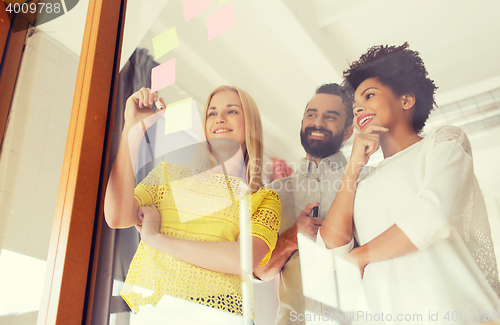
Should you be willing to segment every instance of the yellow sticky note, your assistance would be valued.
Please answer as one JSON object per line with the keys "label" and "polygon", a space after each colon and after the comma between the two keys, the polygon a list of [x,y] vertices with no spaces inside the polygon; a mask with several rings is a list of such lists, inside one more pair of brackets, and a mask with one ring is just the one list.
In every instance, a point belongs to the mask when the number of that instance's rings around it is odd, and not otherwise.
{"label": "yellow sticky note", "polygon": [[188,129],[192,129],[192,97],[187,99],[183,100],[167,105],[164,116],[165,120],[165,134],[172,133]]}
{"label": "yellow sticky note", "polygon": [[179,43],[175,26],[173,28],[153,38],[152,41],[156,60],[179,45]]}
{"label": "yellow sticky note", "polygon": [[219,3],[222,4],[223,4],[229,0],[219,0]]}

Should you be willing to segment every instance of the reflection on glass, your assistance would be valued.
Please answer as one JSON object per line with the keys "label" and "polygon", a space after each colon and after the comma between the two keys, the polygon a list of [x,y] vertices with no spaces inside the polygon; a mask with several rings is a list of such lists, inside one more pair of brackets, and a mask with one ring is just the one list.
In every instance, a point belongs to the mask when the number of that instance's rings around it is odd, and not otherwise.
{"label": "reflection on glass", "polygon": [[[230,83],[243,84],[247,81],[264,100],[268,128],[273,136],[269,143],[275,147],[267,152],[274,153],[294,150],[296,158],[304,153],[299,143],[293,140],[298,130],[292,130],[286,124],[299,124],[303,109],[304,99],[320,82],[341,82],[340,76],[348,62],[356,58],[360,49],[376,43],[374,38],[405,39],[422,44],[422,53],[433,60],[433,69],[439,71],[441,79],[450,79],[439,84],[446,96],[439,98],[438,103],[441,107],[432,113],[430,122],[435,126],[452,123],[462,126],[468,135],[473,132],[482,136],[486,133],[495,131],[493,139],[498,139],[498,110],[495,106],[498,90],[484,94],[492,98],[485,102],[471,96],[462,102],[456,102],[466,97],[462,91],[464,86],[469,94],[477,94],[499,87],[489,85],[483,90],[477,90],[481,85],[467,87],[481,78],[485,80],[495,76],[495,69],[485,69],[489,73],[481,73],[474,62],[455,50],[471,42],[450,40],[446,44],[438,42],[452,26],[463,28],[461,35],[468,35],[470,41],[488,43],[486,39],[476,37],[468,25],[456,22],[446,12],[453,7],[451,3],[443,2],[439,7],[432,4],[413,4],[406,6],[395,6],[391,3],[380,3],[374,8],[374,1],[363,1],[359,4],[315,1],[272,1],[270,5],[263,1],[230,1],[236,14],[235,27],[208,42],[207,19],[220,11],[221,6],[212,0],[210,8],[185,8],[196,1],[178,1],[163,3],[152,1],[141,7],[138,2],[129,1],[129,6],[134,6],[127,12],[138,19],[128,19],[125,46],[129,36],[136,39],[122,61],[123,66],[136,47],[149,47],[151,55],[155,53],[150,45],[159,36],[174,29],[177,34],[154,55],[160,64],[176,58],[177,82],[159,92],[174,101],[190,96],[201,98],[216,84]],[[490,180],[489,193],[497,192],[495,182],[499,179],[494,164],[498,155],[496,146],[482,152],[482,159],[475,159],[476,169],[479,161],[483,175],[481,181]],[[417,20],[431,10],[438,17],[447,17],[421,23],[437,33],[424,39],[416,36],[414,24],[406,24],[406,12],[423,13],[412,17]],[[352,11],[368,19],[375,11],[380,19],[352,20]],[[495,140],[482,138],[482,144],[489,147]],[[347,142],[343,150],[348,157],[351,143]],[[479,13],[479,5],[464,10]],[[491,30],[496,30],[493,25],[477,24]],[[493,199],[491,204],[498,214],[497,202]],[[392,27],[394,19],[398,20],[398,30]],[[157,166],[159,162],[148,168],[143,169],[147,172]],[[484,57],[484,54],[474,52],[474,57]],[[193,89],[202,89],[197,97]],[[442,106],[444,97],[449,107]],[[374,29],[377,33],[364,33]],[[450,75],[444,70],[454,70]],[[135,60],[136,66],[144,66]],[[461,97],[450,99],[459,93]],[[372,156],[371,163],[378,162]],[[467,51],[476,47],[468,46]],[[146,174],[136,180],[141,181]],[[142,80],[151,79],[149,75]],[[491,63],[484,66],[496,66]],[[381,152],[378,161],[383,158]],[[143,81],[139,86],[146,86]],[[446,67],[441,62],[447,62]]]}

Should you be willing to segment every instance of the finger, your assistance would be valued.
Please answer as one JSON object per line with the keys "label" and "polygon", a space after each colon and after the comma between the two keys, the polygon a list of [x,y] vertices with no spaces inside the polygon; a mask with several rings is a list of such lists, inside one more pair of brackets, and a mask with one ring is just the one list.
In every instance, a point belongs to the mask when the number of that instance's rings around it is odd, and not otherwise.
{"label": "finger", "polygon": [[369,134],[377,132],[381,132],[382,133],[390,131],[388,130],[390,129],[380,126],[374,125],[370,125],[361,131],[362,134]]}
{"label": "finger", "polygon": [[311,209],[315,207],[315,206],[319,206],[319,202],[313,202],[315,203],[310,203],[306,205],[306,207]]}
{"label": "finger", "polygon": [[151,98],[151,93],[149,88],[147,88],[143,87],[142,89],[141,87],[141,91],[143,95],[144,100],[143,103],[144,107],[152,105]]}
{"label": "finger", "polygon": [[145,207],[147,208],[147,209],[150,213],[151,214],[157,212],[158,212],[158,211],[155,205],[149,205]]}
{"label": "finger", "polygon": [[319,229],[319,226],[321,226],[323,222],[323,219],[319,218],[313,218],[315,219],[314,221],[315,225],[317,225]]}
{"label": "finger", "polygon": [[150,209],[155,208],[157,207],[153,204],[149,205],[146,205],[142,206],[146,209]]}
{"label": "finger", "polygon": [[366,155],[369,157],[376,152],[379,148],[379,146],[375,146],[368,148],[366,152]]}
{"label": "finger", "polygon": [[374,125],[370,125],[368,126],[359,133],[364,134],[369,134],[377,132],[386,132],[390,129],[380,126]]}
{"label": "finger", "polygon": [[142,220],[144,223],[145,219],[148,219],[151,213],[151,211],[149,207],[147,206],[143,206],[141,207],[140,208],[140,212],[142,215]]}
{"label": "finger", "polygon": [[368,158],[369,157],[375,152],[376,152],[376,150],[374,146],[372,145],[370,145],[365,148],[365,154]]}
{"label": "finger", "polygon": [[151,93],[150,96],[150,105],[151,105],[156,102],[158,101],[158,97],[159,97],[157,93],[155,92],[153,93]]}
{"label": "finger", "polygon": [[152,106],[153,103],[158,100],[158,96],[156,92],[151,92],[151,90],[150,88],[146,88],[148,92],[148,106]]}
{"label": "finger", "polygon": [[312,224],[311,224],[309,228],[311,233],[317,233],[319,230],[319,226],[314,223]]}
{"label": "finger", "polygon": [[143,107],[143,103],[144,99],[143,97],[143,93],[140,90],[135,93],[134,92],[134,96],[136,100],[137,106],[138,104],[139,108],[141,108]]}
{"label": "finger", "polygon": [[167,106],[163,98],[163,97],[159,99],[162,105],[162,109],[165,109]]}
{"label": "finger", "polygon": [[370,141],[365,149],[365,153],[366,155],[370,156],[378,150],[380,146],[378,139],[376,140],[374,140]]}
{"label": "finger", "polygon": [[365,155],[370,155],[377,151],[380,145],[380,136],[377,134],[365,134],[361,135],[361,133],[355,140],[355,145],[363,146]]}
{"label": "finger", "polygon": [[308,216],[309,216],[309,215],[314,207],[319,206],[319,202],[314,202],[316,203],[311,203],[306,205],[306,206],[302,212],[301,214]]}
{"label": "finger", "polygon": [[137,96],[139,100],[139,107],[142,108],[146,106],[147,104],[146,105],[147,97],[146,99],[147,93],[146,91],[145,93],[145,88],[143,87],[137,91]]}

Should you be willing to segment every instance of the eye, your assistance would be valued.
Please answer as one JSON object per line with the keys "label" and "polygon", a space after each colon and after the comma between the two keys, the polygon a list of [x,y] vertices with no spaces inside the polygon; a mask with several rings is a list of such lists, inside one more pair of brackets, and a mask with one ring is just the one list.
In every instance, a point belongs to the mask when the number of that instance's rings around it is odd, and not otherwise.
{"label": "eye", "polygon": [[239,112],[235,110],[231,110],[227,113],[232,114],[232,113],[236,114]]}
{"label": "eye", "polygon": [[208,117],[212,116],[216,116],[216,112],[213,111],[211,112],[207,115]]}
{"label": "eye", "polygon": [[374,96],[374,94],[372,93],[367,93],[365,96],[366,100],[367,100]]}
{"label": "eye", "polygon": [[308,119],[309,118],[312,118],[316,117],[316,114],[314,113],[311,113],[307,114]]}
{"label": "eye", "polygon": [[336,120],[337,119],[335,115],[331,115],[327,117],[328,119],[332,120]]}

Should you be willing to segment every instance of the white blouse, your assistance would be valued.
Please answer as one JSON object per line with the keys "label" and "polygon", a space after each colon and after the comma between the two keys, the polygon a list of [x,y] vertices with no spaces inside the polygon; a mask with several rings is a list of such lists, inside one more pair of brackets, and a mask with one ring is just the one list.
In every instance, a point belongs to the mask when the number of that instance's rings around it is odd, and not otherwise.
{"label": "white blouse", "polygon": [[[380,321],[376,324],[466,324],[481,321],[495,320],[493,313],[500,311],[500,289],[497,266],[484,201],[474,174],[470,144],[463,130],[452,126],[444,126],[434,130],[424,139],[386,159],[358,183],[354,206],[355,237],[360,246],[370,241],[395,224],[399,227],[419,250],[401,257],[367,265],[364,272],[363,285],[370,312],[374,314],[391,314],[391,320]],[[422,318],[398,320],[398,315],[422,315]],[[359,323],[369,323],[369,319],[360,319]],[[317,243],[324,247],[320,235]]]}

